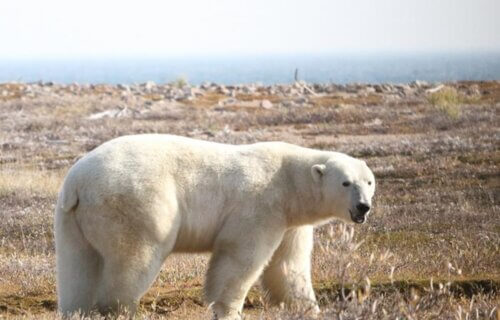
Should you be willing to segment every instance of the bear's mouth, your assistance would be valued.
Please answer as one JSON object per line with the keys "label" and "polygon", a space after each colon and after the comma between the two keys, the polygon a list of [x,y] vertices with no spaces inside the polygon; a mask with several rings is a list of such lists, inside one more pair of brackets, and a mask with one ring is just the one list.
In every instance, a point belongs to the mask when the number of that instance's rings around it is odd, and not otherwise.
{"label": "bear's mouth", "polygon": [[364,215],[357,215],[355,214],[349,209],[350,214],[352,221],[358,224],[361,224],[365,222],[366,220],[366,216]]}

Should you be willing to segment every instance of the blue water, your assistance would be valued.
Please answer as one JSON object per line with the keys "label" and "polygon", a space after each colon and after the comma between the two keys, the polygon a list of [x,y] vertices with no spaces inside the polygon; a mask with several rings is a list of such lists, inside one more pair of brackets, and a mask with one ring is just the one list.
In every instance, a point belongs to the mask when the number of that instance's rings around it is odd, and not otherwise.
{"label": "blue water", "polygon": [[298,78],[309,82],[326,83],[349,83],[353,82],[368,83],[393,83],[410,82],[416,80],[425,80],[430,82],[464,80],[500,80],[500,53],[450,54],[442,54],[342,55],[265,56],[234,57],[129,59],[19,60],[0,60],[0,82],[16,81],[31,82],[42,80],[60,83],[139,83],[151,80],[160,83],[168,82],[182,78],[193,84],[208,82],[231,84],[260,82],[266,84],[294,82],[294,71],[298,68]]}

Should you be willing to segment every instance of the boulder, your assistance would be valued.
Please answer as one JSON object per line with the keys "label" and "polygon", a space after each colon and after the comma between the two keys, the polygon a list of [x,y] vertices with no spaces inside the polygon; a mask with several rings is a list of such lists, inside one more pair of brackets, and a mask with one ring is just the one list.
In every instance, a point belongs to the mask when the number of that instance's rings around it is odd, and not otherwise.
{"label": "boulder", "polygon": [[273,103],[270,101],[266,99],[260,102],[260,106],[265,109],[271,109],[273,107]]}

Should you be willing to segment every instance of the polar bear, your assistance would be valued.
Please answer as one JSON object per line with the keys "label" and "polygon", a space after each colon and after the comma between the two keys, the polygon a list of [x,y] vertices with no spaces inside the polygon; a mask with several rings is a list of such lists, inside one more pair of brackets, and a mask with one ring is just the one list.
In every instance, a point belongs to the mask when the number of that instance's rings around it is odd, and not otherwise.
{"label": "polar bear", "polygon": [[58,308],[64,315],[77,311],[87,313],[95,309],[103,313],[116,312],[124,308],[134,313],[139,300],[152,284],[167,256],[173,252],[212,252],[205,284],[205,296],[217,319],[239,319],[247,292],[260,277],[271,302],[290,304],[301,302],[315,311],[319,311],[311,282],[310,258],[313,245],[313,225],[335,218],[350,222],[363,223],[369,214],[375,187],[374,175],[364,162],[341,153],[315,150],[280,142],[265,142],[248,145],[229,145],[170,135],[150,134],[126,136],[106,142],[79,160],[68,172],[58,198],[55,220]]}

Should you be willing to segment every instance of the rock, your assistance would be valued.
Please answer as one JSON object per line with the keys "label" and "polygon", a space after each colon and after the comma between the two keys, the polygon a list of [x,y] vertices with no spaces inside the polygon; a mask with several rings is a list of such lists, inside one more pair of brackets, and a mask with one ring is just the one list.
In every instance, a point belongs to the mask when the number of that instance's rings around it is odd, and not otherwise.
{"label": "rock", "polygon": [[191,87],[191,93],[196,97],[204,96],[205,95],[204,91],[199,88],[197,88],[193,87],[192,89]]}
{"label": "rock", "polygon": [[185,96],[191,97],[195,97],[197,93],[197,90],[194,88],[188,87],[184,87],[182,90]]}
{"label": "rock", "polygon": [[345,89],[345,92],[350,93],[357,94],[359,90],[357,86],[351,85],[347,85]]}
{"label": "rock", "polygon": [[327,86],[324,90],[324,93],[331,94],[333,94],[339,92],[340,90],[338,86],[332,84],[332,85]]}
{"label": "rock", "polygon": [[211,88],[212,87],[212,83],[210,82],[203,82],[200,86],[201,89],[203,90],[207,90]]}
{"label": "rock", "polygon": [[383,123],[381,119],[377,118],[376,118],[370,122],[365,123],[366,126],[379,126],[383,124],[381,123]]}
{"label": "rock", "polygon": [[302,97],[297,98],[293,100],[296,104],[301,105],[303,105],[309,102],[309,99],[307,98],[302,96]]}
{"label": "rock", "polygon": [[194,100],[194,97],[191,95],[180,95],[175,98],[175,100],[180,101],[190,101]]}
{"label": "rock", "polygon": [[130,92],[130,86],[123,84],[118,84],[117,87],[118,89],[128,92]]}
{"label": "rock", "polygon": [[230,105],[235,105],[240,103],[240,101],[234,98],[224,98],[226,99],[222,99],[217,102],[217,106],[221,108]]}
{"label": "rock", "polygon": [[188,100],[186,101],[191,101],[195,99],[197,94],[198,94],[198,89],[191,87],[186,86],[181,89],[173,89],[164,97],[168,97],[168,99],[173,99],[179,101],[183,101]]}
{"label": "rock", "polygon": [[292,108],[299,107],[299,106],[295,101],[291,100],[288,100],[281,102],[280,106],[287,108]]}
{"label": "rock", "polygon": [[370,93],[368,94],[372,93],[375,93],[376,91],[374,87],[372,86],[368,86],[365,88],[365,92]]}
{"label": "rock", "polygon": [[384,84],[380,87],[382,88],[382,92],[394,92],[396,90],[394,86],[390,84]]}
{"label": "rock", "polygon": [[256,88],[252,86],[243,86],[241,89],[242,92],[246,94],[251,94],[255,92],[256,90]]}
{"label": "rock", "polygon": [[398,92],[404,96],[409,96],[414,94],[415,92],[415,90],[411,87],[408,85],[402,84],[404,85],[395,85],[395,87],[398,91]]}
{"label": "rock", "polygon": [[273,107],[273,103],[270,101],[266,99],[260,102],[260,107],[261,107],[265,109],[271,109]]}
{"label": "rock", "polygon": [[440,84],[432,88],[426,90],[426,93],[430,93],[431,94],[437,92],[441,90],[445,87],[443,84]]}
{"label": "rock", "polygon": [[115,118],[122,117],[130,115],[130,111],[127,107],[122,109],[114,109],[92,114],[86,118],[90,120],[95,120],[103,118]]}
{"label": "rock", "polygon": [[217,93],[223,94],[226,95],[230,95],[230,91],[223,85],[221,85],[217,87]]}
{"label": "rock", "polygon": [[156,83],[153,81],[148,81],[144,84],[144,88],[149,91],[150,91],[156,87]]}
{"label": "rock", "polygon": [[23,91],[25,95],[26,94],[32,94],[34,93],[32,87],[29,85],[25,87]]}
{"label": "rock", "polygon": [[368,86],[363,88],[358,91],[358,94],[361,95],[367,96],[371,94],[376,93],[376,89],[374,87]]}
{"label": "rock", "polygon": [[301,93],[306,94],[316,95],[316,92],[309,87],[305,81],[299,81],[294,83],[294,87],[298,89]]}
{"label": "rock", "polygon": [[229,98],[225,99],[220,101],[222,101],[224,105],[233,105],[238,103],[238,100],[234,98]]}
{"label": "rock", "polygon": [[69,92],[70,92],[74,94],[76,94],[81,91],[79,86],[76,84],[72,84],[68,86],[68,88]]}
{"label": "rock", "polygon": [[382,86],[377,84],[378,85],[374,85],[373,87],[376,93],[383,93],[383,88]]}
{"label": "rock", "polygon": [[414,87],[421,88],[427,87],[429,86],[428,82],[420,80],[415,80],[412,84]]}

